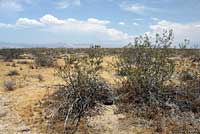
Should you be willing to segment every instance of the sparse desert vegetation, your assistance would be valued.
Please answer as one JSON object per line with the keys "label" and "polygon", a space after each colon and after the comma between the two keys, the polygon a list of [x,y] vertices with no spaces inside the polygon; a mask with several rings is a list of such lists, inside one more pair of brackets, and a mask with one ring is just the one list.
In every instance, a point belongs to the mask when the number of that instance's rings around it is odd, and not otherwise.
{"label": "sparse desert vegetation", "polygon": [[[2,58],[0,62],[0,83],[2,88],[0,91],[0,105],[2,109],[0,113],[0,131],[6,134],[14,132],[20,133],[43,134],[84,134],[100,134],[104,133],[113,134],[138,134],[142,133],[147,134],[172,134],[178,131],[191,131],[200,132],[200,121],[199,117],[200,113],[200,70],[199,49],[189,49],[183,48],[175,49],[171,47],[173,39],[173,35],[172,31],[166,31],[161,35],[157,34],[155,42],[151,42],[147,35],[136,38],[134,44],[130,44],[123,48],[110,49],[102,48],[98,45],[80,49],[66,49],[62,48],[56,49],[39,48],[25,49],[1,49],[0,54]],[[9,114],[5,113],[10,110]]]}
{"label": "sparse desert vegetation", "polygon": [[0,134],[200,134],[200,12],[200,0],[0,0]]}

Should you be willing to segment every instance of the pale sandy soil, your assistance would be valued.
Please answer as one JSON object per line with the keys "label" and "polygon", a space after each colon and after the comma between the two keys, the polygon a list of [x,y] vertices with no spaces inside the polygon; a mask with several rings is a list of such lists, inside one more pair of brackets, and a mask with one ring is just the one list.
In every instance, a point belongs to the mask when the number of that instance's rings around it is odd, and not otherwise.
{"label": "pale sandy soil", "polygon": [[[43,117],[43,108],[39,105],[45,97],[55,91],[56,85],[63,84],[62,80],[54,75],[54,69],[52,68],[30,69],[28,64],[25,65],[17,64],[17,67],[7,66],[5,62],[0,61],[0,134],[46,134],[46,123]],[[105,109],[101,115],[95,116],[89,119],[89,124],[91,128],[88,133],[101,134],[151,134],[152,132],[148,129],[146,129],[141,126],[133,124],[132,120],[127,119],[124,114],[115,114],[116,106],[114,105],[112,106],[105,106]],[[114,86],[116,78],[115,73],[110,71],[112,66],[111,64],[113,61],[112,57],[108,57],[103,60],[105,61],[103,65],[104,66],[100,75],[110,84]],[[6,92],[4,90],[3,84],[5,80],[12,80],[16,82],[17,86],[14,91]],[[11,77],[6,75],[10,70],[18,70],[20,75]],[[42,74],[44,77],[44,81],[40,83],[37,77],[38,74]]]}

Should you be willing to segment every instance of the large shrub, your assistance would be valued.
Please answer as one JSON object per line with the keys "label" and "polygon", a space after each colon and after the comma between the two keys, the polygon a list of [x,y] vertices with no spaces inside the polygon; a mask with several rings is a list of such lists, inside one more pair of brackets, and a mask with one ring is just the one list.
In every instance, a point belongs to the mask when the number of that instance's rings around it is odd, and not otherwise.
{"label": "large shrub", "polygon": [[188,78],[186,75],[186,80],[180,85],[173,85],[169,83],[172,81],[172,75],[175,74],[175,64],[171,56],[171,52],[172,48],[170,48],[173,40],[173,36],[172,31],[168,31],[163,33],[162,35],[157,34],[155,39],[155,43],[152,43],[147,35],[143,37],[136,38],[135,42],[133,47],[129,48],[125,48],[118,57],[117,56],[118,60],[117,64],[120,65],[117,70],[119,75],[123,71],[123,76],[120,85],[122,86],[117,89],[117,94],[118,98],[117,102],[120,112],[129,112],[133,113],[137,117],[142,118],[146,120],[151,120],[152,124],[156,131],[160,133],[164,132],[167,127],[170,127],[170,122],[174,122],[180,126],[184,127],[190,125],[195,128],[199,128],[199,113],[200,107],[199,98],[200,90],[199,77],[194,77],[195,79]]}
{"label": "large shrub", "polygon": [[149,105],[154,103],[158,103],[159,99],[159,93],[165,90],[165,82],[170,79],[174,71],[174,64],[172,60],[170,60],[169,54],[170,48],[173,38],[172,30],[171,31],[163,33],[163,35],[156,34],[156,40],[154,44],[150,42],[149,37],[146,35],[143,37],[136,38],[135,41],[134,48],[125,48],[122,53],[118,58],[119,59],[118,64],[120,67],[119,71],[123,71],[124,76],[125,74],[125,79],[123,79],[121,88],[119,91],[125,93],[120,94],[122,101],[127,99],[130,103],[134,102],[141,103],[148,103]]}

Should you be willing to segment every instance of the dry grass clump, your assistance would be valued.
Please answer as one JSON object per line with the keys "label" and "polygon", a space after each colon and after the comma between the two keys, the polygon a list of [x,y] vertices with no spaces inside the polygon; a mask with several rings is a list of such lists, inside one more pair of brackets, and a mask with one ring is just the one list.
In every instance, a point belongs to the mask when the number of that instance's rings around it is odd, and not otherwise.
{"label": "dry grass clump", "polygon": [[[50,117],[51,128],[57,123],[55,122],[63,121],[64,130],[63,130],[65,134],[75,133],[79,125],[82,118],[92,115],[91,110],[95,110],[98,105],[103,103],[112,104],[113,100],[111,91],[109,87],[98,75],[102,60],[99,54],[92,52],[89,56],[81,57],[77,58],[76,56],[70,56],[65,59],[65,66],[62,68],[58,68],[57,73],[62,79],[66,81],[66,85],[50,97],[51,102],[48,107],[46,112]],[[96,51],[96,47],[95,50],[90,51]]]}
{"label": "dry grass clump", "polygon": [[5,92],[6,91],[11,91],[15,89],[16,87],[16,83],[14,81],[8,80],[9,81],[4,81]]}

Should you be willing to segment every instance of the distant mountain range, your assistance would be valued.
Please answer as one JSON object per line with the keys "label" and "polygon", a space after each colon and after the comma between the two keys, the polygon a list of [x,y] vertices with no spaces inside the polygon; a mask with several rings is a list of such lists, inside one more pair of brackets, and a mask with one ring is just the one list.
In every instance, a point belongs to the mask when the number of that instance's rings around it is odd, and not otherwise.
{"label": "distant mountain range", "polygon": [[0,42],[0,49],[5,48],[39,48],[37,47],[42,48],[86,48],[90,46],[92,44],[75,44],[59,43],[53,43],[37,44],[33,44],[29,43],[31,44],[19,43],[14,43],[4,42]]}
{"label": "distant mountain range", "polygon": [[[81,43],[69,44],[60,42],[56,43],[42,43],[44,44],[40,43],[36,44],[32,43],[18,43],[2,42],[0,40],[0,49],[5,48],[88,48],[92,45],[94,45],[94,43]],[[113,45],[109,44],[99,44],[103,47],[108,48],[112,48]],[[120,47],[118,44],[116,47]]]}

